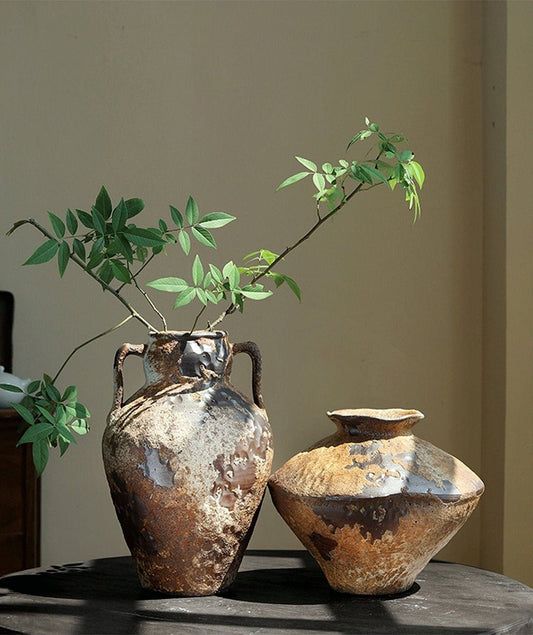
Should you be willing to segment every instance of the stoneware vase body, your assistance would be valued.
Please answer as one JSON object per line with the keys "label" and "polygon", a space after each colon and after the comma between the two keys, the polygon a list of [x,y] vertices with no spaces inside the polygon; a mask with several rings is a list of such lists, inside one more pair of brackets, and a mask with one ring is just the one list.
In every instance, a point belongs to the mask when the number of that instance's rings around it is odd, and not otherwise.
{"label": "stoneware vase body", "polygon": [[[125,345],[116,353],[114,369],[114,400],[103,439],[103,459],[113,501],[126,541],[135,561],[142,586],[153,590],[191,596],[214,594],[228,587],[234,579],[253,528],[264,493],[272,462],[271,431],[260,393],[261,360],[257,346],[250,342],[231,345],[223,332],[184,332],[151,333],[148,345]],[[229,383],[233,355],[243,351],[252,357],[254,404]],[[129,353],[143,357],[146,384],[123,404],[122,368],[124,360]]]}
{"label": "stoneware vase body", "polygon": [[383,410],[360,409],[335,411],[328,414],[337,426],[337,432],[292,458],[270,478],[269,486],[275,507],[293,531],[318,562],[333,589],[346,593],[372,595],[401,593],[412,586],[418,573],[463,525],[477,505],[484,488],[479,478],[459,460],[412,434],[411,427],[424,416],[419,411],[395,409]]}

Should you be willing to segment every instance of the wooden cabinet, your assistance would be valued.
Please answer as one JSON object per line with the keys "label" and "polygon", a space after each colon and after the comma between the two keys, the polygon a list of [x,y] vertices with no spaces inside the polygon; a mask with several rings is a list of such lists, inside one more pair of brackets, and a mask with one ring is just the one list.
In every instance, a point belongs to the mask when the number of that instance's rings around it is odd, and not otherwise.
{"label": "wooden cabinet", "polygon": [[26,426],[14,410],[0,409],[0,575],[19,570],[38,566],[40,561],[40,490],[33,466],[30,443],[17,448],[15,444]]}
{"label": "wooden cabinet", "polygon": [[[37,567],[40,563],[40,481],[36,479],[31,453],[31,443],[17,448],[16,443],[26,426],[14,409],[0,409],[0,575],[28,568]],[[0,290],[0,363],[11,373],[12,351],[12,329],[14,309],[14,303],[12,294]]]}

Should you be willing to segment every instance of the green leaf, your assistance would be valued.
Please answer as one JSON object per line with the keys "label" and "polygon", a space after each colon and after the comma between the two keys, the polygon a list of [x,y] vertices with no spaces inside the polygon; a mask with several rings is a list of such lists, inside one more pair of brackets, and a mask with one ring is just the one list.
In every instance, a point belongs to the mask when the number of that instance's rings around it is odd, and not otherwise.
{"label": "green leaf", "polygon": [[20,404],[12,404],[12,408],[16,410],[19,415],[21,416],[24,421],[31,425],[35,423],[34,417],[30,410],[24,406]]}
{"label": "green leaf", "polygon": [[50,400],[58,402],[61,401],[61,396],[59,392],[55,386],[51,383],[47,383],[44,389],[45,393],[47,394],[50,399]]}
{"label": "green leaf", "polygon": [[351,146],[362,138],[362,135],[364,131],[359,131],[356,135],[355,134],[349,142],[346,149],[348,150]]}
{"label": "green leaf", "polygon": [[425,173],[421,165],[417,162],[413,160],[409,163],[410,170],[420,188],[422,188],[425,180]]}
{"label": "green leaf", "polygon": [[234,290],[238,288],[240,281],[240,273],[238,267],[233,264],[229,271],[228,278],[230,289]]}
{"label": "green leaf", "polygon": [[273,263],[278,257],[278,254],[266,249],[261,249],[259,253],[261,259],[269,265]]}
{"label": "green leaf", "polygon": [[60,437],[58,437],[58,442],[60,450],[60,457],[62,457],[70,447],[70,444]]}
{"label": "green leaf", "polygon": [[76,412],[77,417],[81,419],[86,419],[90,417],[90,414],[86,407],[82,404],[78,402],[77,402],[75,406]]}
{"label": "green leaf", "polygon": [[48,461],[49,452],[47,440],[41,440],[33,443],[32,449],[32,453],[34,465],[38,476],[42,474],[45,468]]}
{"label": "green leaf", "polygon": [[272,295],[272,291],[247,291],[243,289],[241,291],[242,295],[250,299],[257,300],[265,299],[266,298]]}
{"label": "green leaf", "polygon": [[321,191],[325,189],[325,179],[323,175],[319,173],[315,173],[313,176],[313,182],[318,191]]}
{"label": "green leaf", "polygon": [[92,207],[92,217],[95,229],[102,236],[106,234],[106,223],[102,214],[96,207]]}
{"label": "green leaf", "polygon": [[109,284],[113,278],[114,274],[109,260],[105,260],[102,266],[98,272],[98,276],[100,280],[106,284]]}
{"label": "green leaf", "polygon": [[370,165],[366,165],[360,164],[360,169],[367,173],[373,181],[387,183],[387,179],[381,172]]}
{"label": "green leaf", "polygon": [[99,241],[96,241],[91,249],[87,265],[90,270],[96,267],[101,264],[104,259],[104,254],[98,250],[103,246],[103,241],[98,245]]}
{"label": "green leaf", "polygon": [[108,262],[110,262],[111,267],[114,277],[120,281],[126,283],[131,283],[131,278],[130,274],[128,270],[123,263],[116,259],[112,259]]}
{"label": "green leaf", "polygon": [[205,306],[207,305],[207,297],[205,291],[201,288],[196,288],[196,294],[201,303]]}
{"label": "green leaf", "polygon": [[145,204],[143,200],[139,198],[126,199],[125,203],[128,213],[128,218],[132,218],[144,210]]}
{"label": "green leaf", "polygon": [[79,218],[81,223],[87,228],[92,229],[94,229],[94,224],[91,215],[86,212],[82,210],[77,209],[76,212]]}
{"label": "green leaf", "polygon": [[57,426],[57,430],[58,430],[61,437],[65,441],[69,443],[76,443],[76,440],[72,433],[65,424],[58,424]]}
{"label": "green leaf", "polygon": [[193,235],[197,240],[199,242],[207,247],[216,248],[216,242],[213,236],[209,230],[200,225],[190,228]]}
{"label": "green leaf", "polygon": [[0,384],[0,389],[10,392],[17,393],[23,393],[24,391],[20,388],[17,386],[9,384],[2,384],[4,383]]}
{"label": "green leaf", "polygon": [[197,221],[199,217],[199,211],[198,206],[195,200],[192,196],[189,196],[186,206],[185,214],[188,221],[190,225],[194,225]]}
{"label": "green leaf", "polygon": [[278,191],[301,180],[305,178],[313,172],[301,172],[287,178],[277,187],[276,191]]}
{"label": "green leaf", "polygon": [[188,234],[185,230],[181,230],[179,233],[178,238],[179,243],[182,249],[187,256],[190,252],[191,244],[190,238]]}
{"label": "green leaf", "polygon": [[192,270],[192,276],[194,284],[197,286],[201,285],[202,281],[204,277],[204,269],[200,259],[198,255],[196,255],[193,263]]}
{"label": "green leaf", "polygon": [[180,211],[175,208],[175,207],[171,205],[169,206],[172,219],[178,228],[182,229],[184,224],[183,220],[183,217]]}
{"label": "green leaf", "polygon": [[70,255],[70,251],[68,243],[65,241],[63,241],[60,246],[58,252],[58,266],[60,277],[63,277],[69,261]]}
{"label": "green leaf", "polygon": [[55,240],[48,240],[35,251],[30,258],[23,263],[25,265],[32,265],[41,264],[50,261],[56,254],[59,248],[59,242]]}
{"label": "green leaf", "polygon": [[71,429],[79,435],[83,435],[87,434],[88,430],[88,426],[82,423],[77,423],[75,422],[70,425]]}
{"label": "green leaf", "polygon": [[164,245],[165,241],[155,230],[145,229],[134,227],[128,227],[124,232],[124,234],[129,241],[134,244],[143,247],[156,247]]}
{"label": "green leaf", "polygon": [[51,212],[47,212],[54,231],[58,238],[63,238],[65,234],[65,224],[58,216]]}
{"label": "green leaf", "polygon": [[112,214],[112,224],[113,230],[117,233],[124,228],[129,217],[127,208],[125,202],[122,197],[120,201],[115,209]]}
{"label": "green leaf", "polygon": [[41,383],[40,380],[35,380],[31,382],[30,383],[27,388],[26,391],[28,394],[32,394],[37,391],[40,387]]}
{"label": "green leaf", "polygon": [[120,233],[117,237],[117,241],[120,248],[120,251],[124,256],[129,263],[133,263],[134,256],[133,255],[133,251],[130,244],[126,238]]}
{"label": "green leaf", "polygon": [[219,300],[211,290],[205,289],[205,293],[207,298],[210,302],[214,304],[218,304]]}
{"label": "green leaf", "polygon": [[160,291],[176,293],[180,292],[188,288],[188,285],[186,281],[180,278],[172,277],[165,278],[160,278],[146,284],[150,287]]}
{"label": "green leaf", "polygon": [[230,223],[236,219],[236,217],[226,213],[222,212],[214,212],[206,215],[201,218],[198,224],[203,227],[209,229],[220,228]]}
{"label": "green leaf", "polygon": [[73,213],[70,209],[67,209],[66,216],[66,221],[67,227],[71,235],[75,234],[78,228],[78,221]]}
{"label": "green leaf", "polygon": [[409,149],[401,151],[398,155],[398,160],[403,163],[407,163],[411,161],[414,156],[414,154],[411,150],[407,150]]}
{"label": "green leaf", "polygon": [[230,273],[231,271],[235,266],[233,262],[234,261],[229,261],[229,262],[225,264],[223,268],[222,273],[224,279],[229,278]]}
{"label": "green leaf", "polygon": [[94,206],[106,221],[111,215],[112,211],[112,205],[110,197],[105,187],[102,186],[98,195]]}
{"label": "green leaf", "polygon": [[62,400],[63,401],[75,401],[77,398],[77,390],[76,386],[72,385],[71,385],[66,388],[66,389],[63,395]]}
{"label": "green leaf", "polygon": [[194,287],[190,287],[180,293],[179,293],[174,304],[174,308],[178,308],[184,306],[188,304],[193,300],[196,295],[196,290]]}
{"label": "green leaf", "polygon": [[210,271],[212,275],[214,281],[218,283],[222,283],[224,278],[221,271],[215,265],[209,264]]}
{"label": "green leaf", "polygon": [[301,289],[294,279],[287,275],[283,274],[284,279],[287,284],[291,290],[301,303],[302,297]]}
{"label": "green leaf", "polygon": [[312,161],[301,157],[296,156],[295,159],[299,162],[305,167],[313,172],[316,172],[318,168],[316,164]]}
{"label": "green leaf", "polygon": [[41,422],[31,426],[27,429],[17,442],[17,446],[27,443],[33,442],[41,440],[45,438],[54,430],[54,426],[49,423],[45,422]]}

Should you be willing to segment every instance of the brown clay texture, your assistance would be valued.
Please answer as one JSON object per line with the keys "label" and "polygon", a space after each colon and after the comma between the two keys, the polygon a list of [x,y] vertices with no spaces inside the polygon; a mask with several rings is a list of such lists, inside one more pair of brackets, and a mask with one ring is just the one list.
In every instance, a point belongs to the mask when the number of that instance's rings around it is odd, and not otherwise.
{"label": "brown clay texture", "polygon": [[385,410],[360,409],[335,411],[328,414],[338,427],[337,432],[292,458],[269,479],[269,488],[276,508],[293,531],[318,562],[332,587],[338,591],[356,594],[392,594],[407,590],[427,563],[458,531],[476,507],[484,488],[480,479],[459,460],[412,434],[411,427],[424,416],[416,410],[389,409]]}
{"label": "brown clay texture", "polygon": [[122,387],[121,360],[129,353],[140,354],[138,347],[125,347],[117,354],[118,364],[115,370],[115,401],[103,439],[104,464],[114,504],[128,546],[135,560],[141,584],[149,589],[189,596],[213,594],[229,586],[234,579],[250,536],[266,485],[272,461],[271,431],[265,410],[252,403],[228,382],[233,350],[223,333],[192,335],[170,332],[153,335],[149,344],[142,349],[147,384],[122,405]]}

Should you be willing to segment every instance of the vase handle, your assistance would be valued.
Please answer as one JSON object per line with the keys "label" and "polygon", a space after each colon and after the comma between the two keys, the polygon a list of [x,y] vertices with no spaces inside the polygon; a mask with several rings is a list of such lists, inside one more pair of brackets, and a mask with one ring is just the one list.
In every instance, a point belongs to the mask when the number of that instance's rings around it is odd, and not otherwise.
{"label": "vase handle", "polygon": [[246,342],[238,343],[234,344],[232,349],[233,355],[241,353],[246,353],[251,358],[252,364],[252,389],[254,401],[259,408],[264,409],[265,407],[261,392],[262,364],[261,354],[258,346],[254,342],[248,341]]}
{"label": "vase handle", "polygon": [[123,405],[124,384],[123,379],[123,365],[126,357],[131,354],[143,357],[145,350],[145,345],[140,345],[125,343],[117,351],[114,359],[113,370],[113,401],[112,410],[120,409]]}

